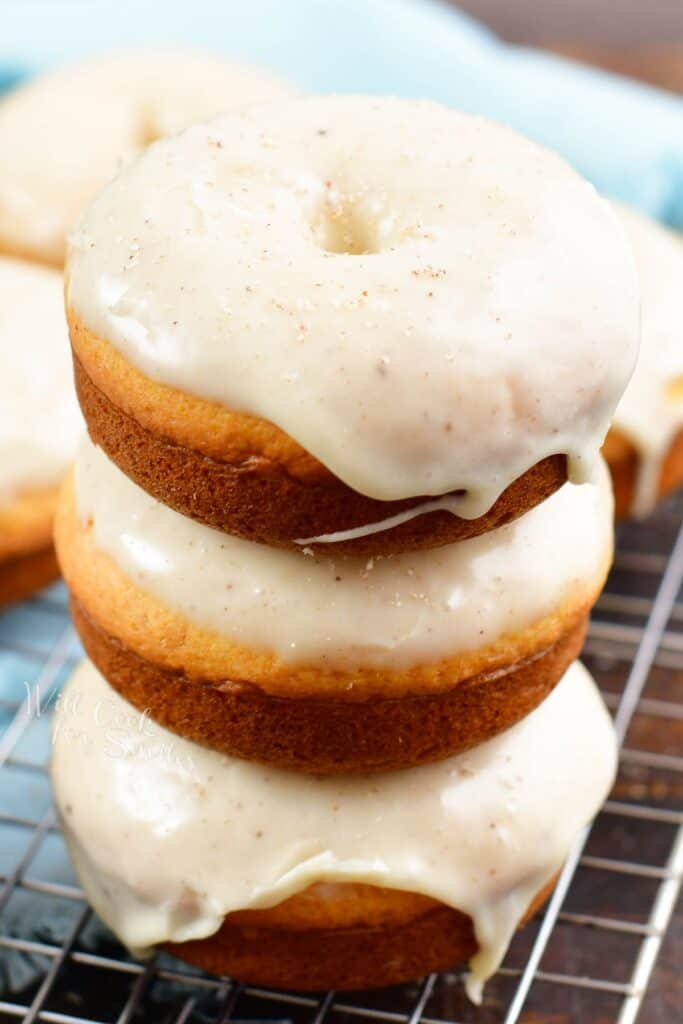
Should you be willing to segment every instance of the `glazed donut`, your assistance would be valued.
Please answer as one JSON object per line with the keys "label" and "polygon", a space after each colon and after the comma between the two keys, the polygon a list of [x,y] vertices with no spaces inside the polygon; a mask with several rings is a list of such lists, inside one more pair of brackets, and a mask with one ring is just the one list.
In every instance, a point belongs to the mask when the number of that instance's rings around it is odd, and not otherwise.
{"label": "glazed donut", "polygon": [[559,158],[498,125],[426,103],[362,97],[327,97],[292,101],[237,113],[158,144],[123,172],[94,202],[71,239],[66,293],[78,391],[91,435],[138,485],[172,508],[220,530],[271,545],[374,555],[433,547],[484,533],[526,512],[565,483],[590,478],[614,408],[631,374],[638,343],[638,293],[633,259],[611,208]]}
{"label": "glazed donut", "polygon": [[183,736],[230,754],[295,769],[325,773],[407,767],[474,746],[522,718],[545,697],[580,650],[588,613],[603,585],[612,555],[612,497],[606,469],[597,485],[567,485],[541,505],[499,530],[440,549],[368,560],[357,556],[318,557],[253,544],[193,522],[155,501],[133,483],[88,440],[77,457],[74,482],[64,487],[55,536],[63,574],[70,588],[75,621],[89,655],[110,682],[128,700]]}
{"label": "glazed donut", "polygon": [[243,103],[271,101],[294,91],[271,73],[222,60],[203,53],[171,50],[122,52],[60,69],[29,81],[10,92],[0,103],[0,250],[61,266],[63,261],[68,230],[94,195],[111,179],[123,163],[153,141]]}
{"label": "glazed donut", "polygon": [[58,572],[52,544],[52,529],[59,485],[76,448],[77,439],[83,428],[72,384],[66,324],[64,319],[61,275],[55,271],[10,258],[0,256],[0,470],[0,606],[23,597],[53,579]]}
{"label": "glazed donut", "polygon": [[683,241],[682,237],[629,208],[616,203],[614,207],[623,224],[634,251],[640,279],[642,299],[642,332],[640,352],[634,374],[618,406],[603,451],[613,476],[616,516],[620,518],[632,514],[641,518],[652,511],[658,498],[683,485],[683,343],[681,339],[683,319]]}
{"label": "glazed donut", "polygon": [[370,987],[407,980],[469,960],[468,992],[476,998],[485,979],[497,969],[516,927],[543,898],[581,829],[593,815],[613,781],[617,748],[609,716],[588,673],[576,662],[544,703],[512,729],[465,755],[420,768],[372,777],[308,777],[228,758],[176,738],[130,708],[88,662],[83,664],[69,682],[55,716],[51,772],[57,808],[76,872],[94,909],[128,947],[140,951],[157,944],[201,967],[245,981],[301,989]]}

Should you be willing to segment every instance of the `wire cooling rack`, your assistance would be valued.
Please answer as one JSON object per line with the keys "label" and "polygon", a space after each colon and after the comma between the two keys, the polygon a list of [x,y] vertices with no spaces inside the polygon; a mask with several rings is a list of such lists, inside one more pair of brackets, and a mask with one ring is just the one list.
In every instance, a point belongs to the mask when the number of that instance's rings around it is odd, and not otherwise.
{"label": "wire cooling rack", "polygon": [[275,1024],[351,1024],[359,1019],[382,1024],[626,1024],[668,1024],[683,1019],[683,987],[680,954],[683,943],[683,908],[679,899],[683,853],[683,498],[668,502],[650,522],[620,527],[615,565],[592,622],[584,658],[598,680],[614,716],[621,745],[620,774],[608,804],[572,852],[547,909],[515,937],[502,969],[488,985],[482,1008],[467,1004],[458,972],[430,976],[419,983],[371,993],[306,995],[264,990],[201,974],[164,955],[146,963],[133,960],[93,917],[71,873],[51,807],[46,773],[50,699],[81,654],[67,618],[62,586],[0,616],[0,690],[0,1020],[73,1024],[140,1021],[174,1024],[260,1021]]}

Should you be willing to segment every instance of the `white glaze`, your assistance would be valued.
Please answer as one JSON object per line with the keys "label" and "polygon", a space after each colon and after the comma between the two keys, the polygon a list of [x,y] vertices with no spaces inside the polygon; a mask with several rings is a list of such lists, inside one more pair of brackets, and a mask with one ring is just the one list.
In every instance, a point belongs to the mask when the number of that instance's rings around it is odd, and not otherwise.
{"label": "white glaze", "polygon": [[420,503],[402,512],[386,518],[357,527],[311,537],[295,539],[294,543],[303,547],[315,544],[330,544],[368,536],[393,528],[420,516],[437,511],[446,511],[457,516],[460,502],[458,496],[447,495],[442,497]]}
{"label": "white glaze", "polygon": [[74,234],[68,264],[67,298],[76,316],[148,377],[274,422],[354,489],[379,499],[440,495],[464,488],[457,513],[471,518],[483,514],[510,482],[550,453],[568,452],[573,480],[587,479],[636,357],[638,328],[637,282],[631,254],[611,208],[560,159],[498,125],[417,101],[331,96],[294,101],[234,114],[152,147],[96,199]]}
{"label": "white glaze", "polygon": [[67,230],[98,190],[110,180],[124,162],[151,141],[218,114],[237,105],[268,100],[288,94],[285,84],[266,72],[196,52],[143,50],[120,53],[59,69],[35,79],[9,93],[0,104],[0,247],[59,264],[63,260]]}
{"label": "white glaze", "polygon": [[25,492],[57,484],[74,454],[82,423],[74,393],[68,335],[64,313],[61,273],[0,255],[0,505],[8,505]]}
{"label": "white glaze", "polygon": [[127,946],[139,950],[164,941],[183,941],[212,935],[230,911],[272,906],[317,882],[358,882],[425,894],[472,916],[480,950],[471,963],[471,994],[495,971],[529,902],[560,867],[579,831],[595,813],[613,781],[616,757],[614,735],[607,711],[587,671],[576,662],[546,701],[513,729],[469,752],[433,765],[366,777],[310,777],[231,759],[178,738],[137,713],[111,690],[92,665],[84,662],[69,682],[54,720],[52,777],[56,800],[77,873],[93,906]]}
{"label": "white glaze", "polygon": [[567,485],[518,520],[498,530],[435,550],[371,559],[349,556],[326,557],[270,548],[227,535],[184,517],[156,501],[131,481],[90,440],[83,440],[75,468],[76,511],[83,522],[92,521],[96,546],[108,553],[133,583],[192,621],[244,645],[269,650],[288,662],[317,662],[341,668],[407,666],[490,645],[502,635],[524,629],[570,601],[581,602],[594,596],[611,554],[613,509],[610,481],[603,463],[598,485]]}
{"label": "white glaze", "polygon": [[640,456],[633,513],[644,517],[654,508],[662,465],[671,444],[683,424],[683,238],[636,212],[618,204],[614,204],[632,245],[639,273],[642,298],[642,339],[636,370],[616,410],[614,424],[636,447]]}

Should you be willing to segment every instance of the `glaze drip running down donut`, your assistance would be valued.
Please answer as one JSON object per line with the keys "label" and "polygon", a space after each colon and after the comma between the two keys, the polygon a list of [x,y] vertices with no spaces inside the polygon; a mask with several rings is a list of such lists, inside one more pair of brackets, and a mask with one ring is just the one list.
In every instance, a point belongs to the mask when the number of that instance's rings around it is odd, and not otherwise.
{"label": "glaze drip running down donut", "polygon": [[[577,662],[539,709],[503,735],[462,756],[410,771],[367,777],[310,778],[220,756],[179,739],[137,715],[87,662],[71,678],[58,708],[53,735],[52,777],[57,807],[74,863],[92,906],[127,946],[137,951],[163,942],[192,960],[193,944],[214,935],[219,943],[222,926],[243,920],[242,940],[247,949],[249,931],[265,923],[301,946],[303,930],[322,943],[329,918],[343,931],[343,894],[355,892],[353,934],[360,944],[379,900],[400,908],[406,893],[426,897],[468,916],[475,930],[468,983],[470,995],[478,998],[483,981],[495,971],[525,911],[561,867],[580,829],[590,820],[612,783],[617,754],[610,718],[587,671]],[[349,988],[357,978],[344,972],[345,963],[327,963],[324,945],[312,952],[310,946],[305,959],[297,964],[296,987],[311,988],[319,981]],[[232,957],[217,950],[216,969],[248,981],[254,969],[260,982],[278,977],[266,944],[260,948],[258,964],[247,965],[238,946]],[[402,980],[399,949],[396,963],[382,963],[374,984]],[[430,952],[423,949],[420,975],[454,962],[430,962]]]}
{"label": "glaze drip running down donut", "polygon": [[[327,476],[377,505],[339,530],[370,528],[400,512],[392,502],[448,496],[451,518],[470,520],[485,516],[509,487],[549,459],[566,456],[572,481],[591,479],[610,418],[634,365],[638,339],[638,294],[633,260],[612,209],[560,159],[498,125],[425,103],[358,97],[326,97],[272,105],[198,127],[150,149],[99,196],[73,234],[68,268],[67,303],[86,416],[99,443],[144,487],[180,511],[236,534],[229,521],[214,521],[227,464],[240,474],[240,484],[261,469],[262,495],[275,495],[274,521],[286,505],[286,487]],[[318,529],[313,515],[309,526],[288,537],[251,536],[268,543],[327,542],[337,529]],[[167,476],[183,460],[184,471],[195,474],[184,495],[180,471],[164,494],[152,475]],[[562,476],[513,512],[519,515],[561,484],[567,469]],[[129,431],[128,455],[118,450],[112,434]],[[284,477],[280,491],[269,489],[276,470]],[[216,494],[201,498],[208,479]]]}

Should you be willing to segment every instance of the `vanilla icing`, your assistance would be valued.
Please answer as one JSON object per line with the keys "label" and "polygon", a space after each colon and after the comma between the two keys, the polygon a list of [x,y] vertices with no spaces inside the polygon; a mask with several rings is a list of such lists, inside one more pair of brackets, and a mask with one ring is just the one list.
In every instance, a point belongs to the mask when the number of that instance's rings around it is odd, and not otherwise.
{"label": "vanilla icing", "polygon": [[73,235],[68,264],[67,300],[74,316],[150,378],[275,423],[356,491],[383,500],[464,490],[456,509],[464,518],[482,515],[511,482],[548,455],[567,452],[574,481],[589,479],[618,399],[632,372],[638,344],[638,294],[633,259],[611,207],[559,158],[501,126],[423,102],[362,97],[330,97],[297,100],[237,113],[153,146],[98,197]]}
{"label": "vanilla icing", "polygon": [[447,495],[428,501],[421,502],[397,514],[356,527],[304,538],[295,538],[294,543],[302,547],[318,544],[332,544],[368,536],[394,528],[423,515],[438,511],[445,511],[457,516],[460,504],[459,497],[455,495]]}
{"label": "vanilla icing", "polygon": [[442,548],[385,557],[329,556],[275,549],[228,535],[183,516],[156,501],[129,479],[87,438],[80,448],[75,467],[76,512],[83,523],[91,523],[96,546],[108,554],[135,585],[196,624],[223,635],[242,645],[269,650],[286,662],[321,662],[328,666],[402,667],[480,648],[527,627],[569,602],[583,603],[592,600],[603,579],[611,555],[613,505],[609,476],[603,464],[598,484],[567,485],[519,519],[496,530]]}
{"label": "vanilla icing", "polygon": [[471,916],[480,949],[470,963],[472,994],[497,969],[513,933],[532,899],[559,869],[579,831],[594,814],[614,779],[616,752],[613,727],[597,690],[586,670],[576,662],[548,698],[521,723],[470,752],[431,765],[366,777],[312,777],[229,758],[181,739],[137,713],[114,692],[89,662],[78,668],[61,699],[53,729],[52,779],[57,805],[76,871],[94,908],[127,946],[138,951],[162,942],[180,942],[212,935],[231,911],[272,906],[318,882],[357,882],[428,895]]}
{"label": "vanilla icing", "polygon": [[230,63],[203,53],[170,50],[138,51],[120,53],[53,71],[16,88],[0,102],[0,248],[56,263],[63,261],[67,231],[92,197],[111,179],[123,163],[151,141],[181,130],[194,121],[204,120],[240,104],[265,101],[285,95],[290,89],[268,72]]}
{"label": "vanilla icing", "polygon": [[58,483],[74,454],[82,423],[73,388],[71,360],[63,306],[62,277],[57,271],[0,256],[0,506],[7,506],[26,492],[52,486]]}
{"label": "vanilla icing", "polygon": [[656,502],[662,465],[672,442],[683,426],[683,238],[633,210],[615,203],[615,208],[625,228],[634,252],[639,273],[642,298],[642,339],[636,370],[616,410],[613,424],[638,448],[639,462],[633,513],[642,517],[651,512]]}

